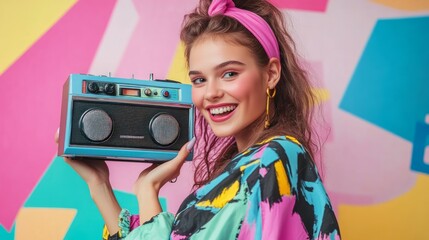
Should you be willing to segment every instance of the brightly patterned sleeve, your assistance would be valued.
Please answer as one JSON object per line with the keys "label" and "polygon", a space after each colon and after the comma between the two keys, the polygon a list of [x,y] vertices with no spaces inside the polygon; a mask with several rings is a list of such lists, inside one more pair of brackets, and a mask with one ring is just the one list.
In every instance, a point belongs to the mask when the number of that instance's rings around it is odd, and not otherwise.
{"label": "brightly patterned sleeve", "polygon": [[337,221],[328,197],[315,166],[309,155],[296,139],[288,137],[271,140],[259,150],[260,157],[258,173],[254,173],[255,183],[250,185],[247,212],[238,239],[315,239],[319,240],[330,239],[340,239],[340,233]]}
{"label": "brightly patterned sleeve", "polygon": [[150,220],[139,226],[139,219],[138,215],[130,215],[128,210],[123,209],[119,217],[119,223],[120,231],[112,236],[111,237],[105,225],[103,232],[103,240],[117,240],[122,239],[126,240],[149,239],[163,239],[167,240],[170,239],[170,235],[174,219],[174,215],[168,212],[162,212],[150,219]]}
{"label": "brightly patterned sleeve", "polygon": [[174,219],[174,215],[168,212],[162,212],[155,216],[150,220],[146,222],[140,226],[132,230],[125,239],[126,240],[154,239],[165,240],[170,239],[170,236]]}

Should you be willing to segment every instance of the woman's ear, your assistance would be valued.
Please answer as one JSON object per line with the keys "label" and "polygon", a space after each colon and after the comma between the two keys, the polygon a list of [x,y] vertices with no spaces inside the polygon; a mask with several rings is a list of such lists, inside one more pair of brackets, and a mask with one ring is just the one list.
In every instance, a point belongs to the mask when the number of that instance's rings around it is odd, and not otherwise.
{"label": "woman's ear", "polygon": [[267,67],[268,75],[267,84],[270,89],[274,89],[278,82],[279,82],[281,74],[281,65],[279,59],[275,58],[271,58],[269,62]]}

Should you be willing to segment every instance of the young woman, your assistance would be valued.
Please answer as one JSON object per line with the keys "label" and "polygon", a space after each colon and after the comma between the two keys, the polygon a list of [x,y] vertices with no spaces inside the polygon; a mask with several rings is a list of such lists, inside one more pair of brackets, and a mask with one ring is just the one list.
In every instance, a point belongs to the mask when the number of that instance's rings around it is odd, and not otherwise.
{"label": "young woman", "polygon": [[197,110],[197,143],[194,151],[198,161],[196,170],[194,191],[185,199],[176,215],[162,211],[158,199],[159,190],[167,182],[178,176],[184,160],[193,147],[195,139],[186,144],[175,159],[158,166],[152,166],[141,173],[134,187],[139,203],[139,218],[130,215],[127,210],[122,210],[114,197],[108,178],[108,170],[103,161],[92,161],[66,160],[87,182],[92,196],[106,222],[105,239],[312,239],[340,239],[340,231],[331,205],[312,158],[314,147],[310,123],[314,101],[308,79],[298,63],[293,43],[285,28],[281,12],[265,0],[200,0],[198,7],[185,17],[181,37],[186,46],[185,53],[189,69],[189,76],[193,86],[192,97]]}

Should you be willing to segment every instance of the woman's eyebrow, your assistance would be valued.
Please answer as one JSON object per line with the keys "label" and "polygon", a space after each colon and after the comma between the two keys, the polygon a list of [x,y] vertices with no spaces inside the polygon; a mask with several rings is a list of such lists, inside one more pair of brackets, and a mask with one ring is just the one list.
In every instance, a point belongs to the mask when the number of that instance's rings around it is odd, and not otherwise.
{"label": "woman's eyebrow", "polygon": [[239,61],[233,60],[229,61],[227,61],[220,64],[215,67],[214,69],[217,70],[226,66],[231,65],[237,65],[244,66],[245,64]]}
{"label": "woman's eyebrow", "polygon": [[[244,66],[245,64],[239,61],[231,60],[232,61],[228,61],[218,64],[220,65],[215,66],[214,69],[216,70],[220,69],[229,65],[237,65]],[[201,72],[200,71],[193,70],[189,71],[188,76],[193,75],[201,74]]]}
{"label": "woman's eyebrow", "polygon": [[190,71],[189,71],[188,75],[190,76],[193,75],[197,75],[202,73],[199,71],[192,70]]}

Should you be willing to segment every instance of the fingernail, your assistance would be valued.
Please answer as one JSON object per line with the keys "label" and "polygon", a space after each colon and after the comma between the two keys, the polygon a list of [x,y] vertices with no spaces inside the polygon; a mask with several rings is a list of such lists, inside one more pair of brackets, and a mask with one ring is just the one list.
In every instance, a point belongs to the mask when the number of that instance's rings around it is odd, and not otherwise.
{"label": "fingernail", "polygon": [[188,151],[191,151],[192,150],[194,145],[196,141],[196,139],[194,136],[188,143],[186,147]]}

